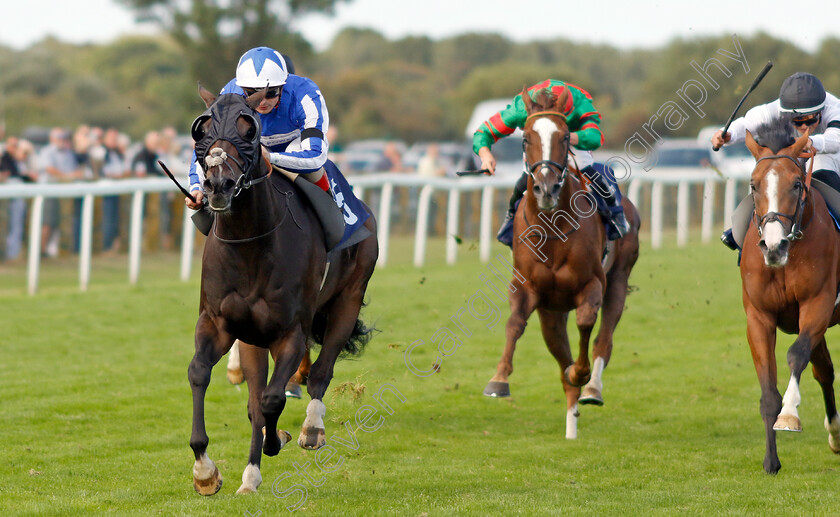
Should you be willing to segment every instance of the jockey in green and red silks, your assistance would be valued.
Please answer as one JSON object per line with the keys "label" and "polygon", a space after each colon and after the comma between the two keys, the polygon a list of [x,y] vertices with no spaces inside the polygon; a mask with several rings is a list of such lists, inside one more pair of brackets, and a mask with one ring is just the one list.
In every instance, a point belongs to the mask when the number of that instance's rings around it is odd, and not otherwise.
{"label": "jockey in green and red silks", "polygon": [[[601,116],[592,103],[592,97],[587,91],[577,86],[557,80],[549,79],[527,88],[527,92],[533,100],[543,90],[549,90],[555,97],[559,97],[567,89],[569,93],[563,112],[570,132],[570,145],[578,151],[573,157],[581,172],[595,185],[594,192],[602,197],[610,209],[610,223],[608,227],[608,238],[612,241],[623,236],[629,229],[621,204],[621,199],[618,191],[603,174],[598,173],[593,166],[594,162],[591,152],[601,146],[604,140],[600,127]],[[517,128],[522,129],[528,116],[521,93],[516,95],[506,108],[498,112],[482,123],[473,135],[473,150],[481,160],[481,168],[488,170],[490,174],[494,174],[496,162],[490,150],[493,143],[513,133]],[[498,236],[500,241],[510,247],[513,233],[508,231],[512,224],[516,205],[527,187],[527,172],[517,181],[506,217]]]}

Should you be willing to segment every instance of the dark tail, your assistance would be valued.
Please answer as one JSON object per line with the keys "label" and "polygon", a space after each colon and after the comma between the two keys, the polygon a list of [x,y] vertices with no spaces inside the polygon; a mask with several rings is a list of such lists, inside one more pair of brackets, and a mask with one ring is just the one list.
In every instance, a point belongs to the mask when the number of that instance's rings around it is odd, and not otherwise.
{"label": "dark tail", "polygon": [[[348,356],[357,356],[361,354],[369,342],[378,331],[380,330],[374,327],[367,327],[359,317],[356,322],[353,331],[344,346],[340,357],[345,358]],[[312,340],[319,345],[323,344],[327,323],[327,316],[322,313],[316,313],[312,327]]]}

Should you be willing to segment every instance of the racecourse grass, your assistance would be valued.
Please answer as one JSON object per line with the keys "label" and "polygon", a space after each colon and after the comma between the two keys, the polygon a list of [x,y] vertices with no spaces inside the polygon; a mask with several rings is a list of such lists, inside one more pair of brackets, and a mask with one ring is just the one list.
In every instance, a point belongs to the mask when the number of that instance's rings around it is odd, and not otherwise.
{"label": "racecourse grass", "polygon": [[[179,282],[177,254],[144,255],[139,284],[130,287],[125,257],[97,258],[88,292],[79,292],[77,263],[72,256],[43,264],[40,294],[27,297],[23,265],[0,269],[0,302],[4,319],[0,367],[0,515],[283,515],[298,497],[278,498],[298,483],[308,489],[299,515],[835,515],[840,504],[840,460],[827,446],[821,394],[808,369],[802,378],[802,434],[778,434],[782,471],[775,477],[763,472],[764,436],[758,409],[759,389],[746,340],[735,255],[716,245],[652,250],[646,245],[630,281],[634,288],[617,334],[614,354],[604,377],[605,407],[582,406],[578,440],[565,440],[565,403],[558,368],[542,342],[535,317],[517,348],[510,399],[489,399],[480,394],[502,352],[506,305],[497,302],[502,318],[492,329],[465,313],[460,319],[472,333],[453,354],[438,360],[431,338],[440,327],[456,328],[450,319],[479,289],[490,295],[479,275],[489,272],[478,260],[475,242],[463,242],[457,266],[444,266],[442,240],[431,248],[427,267],[411,268],[412,241],[392,240],[388,266],[375,272],[363,318],[381,330],[360,359],[340,361],[327,398],[327,439],[344,460],[329,473],[316,473],[315,454],[291,444],[276,457],[262,459],[263,484],[257,495],[235,496],[246,461],[250,429],[245,412],[247,390],[226,382],[223,361],[215,370],[207,398],[209,452],[225,478],[218,495],[204,498],[192,491],[190,436],[191,398],[186,375],[198,302],[198,266],[188,283]],[[407,400],[384,395],[394,411],[375,432],[357,431],[355,452],[338,443],[349,438],[343,422],[356,429],[354,415],[385,383],[394,386]],[[288,402],[280,424],[296,438],[304,417],[306,398]],[[436,361],[440,371],[424,378],[411,374],[403,360],[406,347],[420,340],[411,357],[418,368],[429,370]],[[780,389],[788,383],[784,356],[792,337],[779,338]],[[292,463],[307,463],[318,487],[296,474]]]}

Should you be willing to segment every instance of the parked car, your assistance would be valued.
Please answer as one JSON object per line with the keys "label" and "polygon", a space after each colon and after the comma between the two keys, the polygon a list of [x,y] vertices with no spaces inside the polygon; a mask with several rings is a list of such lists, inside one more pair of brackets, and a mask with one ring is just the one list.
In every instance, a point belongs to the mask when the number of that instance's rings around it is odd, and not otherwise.
{"label": "parked car", "polygon": [[[711,152],[712,164],[720,170],[722,174],[728,178],[744,179],[750,177],[755,164],[755,160],[743,142],[739,142],[734,144],[730,144],[723,147],[717,152]],[[698,133],[697,142],[701,145],[707,146],[711,149],[711,138],[717,130],[722,129],[717,126],[706,126]]]}

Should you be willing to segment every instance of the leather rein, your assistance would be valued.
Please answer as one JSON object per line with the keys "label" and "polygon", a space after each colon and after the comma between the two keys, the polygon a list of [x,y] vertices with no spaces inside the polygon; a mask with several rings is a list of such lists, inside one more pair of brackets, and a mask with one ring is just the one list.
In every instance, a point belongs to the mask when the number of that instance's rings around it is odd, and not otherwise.
{"label": "leather rein", "polygon": [[[801,227],[801,222],[807,197],[810,190],[814,161],[812,158],[817,154],[813,151],[800,154],[800,158],[812,159],[806,173],[804,163],[800,163],[797,158],[783,154],[767,156],[760,158],[756,161],[756,165],[763,160],[788,159],[794,162],[805,177],[805,184],[801,192],[799,201],[793,214],[786,214],[775,212],[769,212],[760,218],[754,210],[753,216],[760,238],[762,235],[762,229],[765,224],[776,221],[781,222],[781,218],[787,219],[791,223],[791,227],[786,239],[790,241],[794,241],[803,237],[805,228]],[[754,205],[755,191],[751,193]]]}

